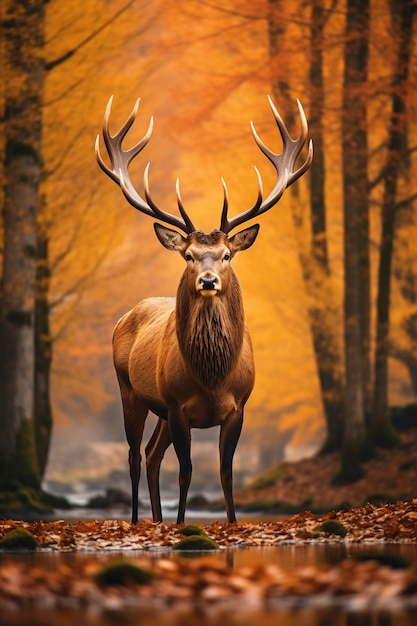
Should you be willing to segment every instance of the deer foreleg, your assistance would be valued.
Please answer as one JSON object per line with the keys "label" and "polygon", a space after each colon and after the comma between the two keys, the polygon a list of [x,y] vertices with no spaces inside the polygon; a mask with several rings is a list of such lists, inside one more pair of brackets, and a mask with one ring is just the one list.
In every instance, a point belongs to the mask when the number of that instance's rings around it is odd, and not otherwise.
{"label": "deer foreleg", "polygon": [[141,459],[140,448],[143,435],[144,426],[148,411],[147,407],[143,403],[135,394],[129,385],[126,384],[123,380],[119,379],[124,418],[125,431],[129,447],[129,464],[132,493],[132,524],[136,524],[138,520],[138,492],[140,476],[140,471]]}
{"label": "deer foreleg", "polygon": [[152,435],[145,449],[146,455],[147,478],[152,510],[153,521],[158,522],[162,521],[162,513],[160,495],[159,479],[161,463],[166,450],[172,442],[167,422],[167,420],[159,419]]}
{"label": "deer foreleg", "polygon": [[191,481],[192,467],[190,451],[191,439],[190,430],[189,426],[176,416],[170,415],[168,419],[169,430],[175,450],[179,463],[179,486],[180,490],[179,499],[179,503],[177,519],[177,524],[184,523],[186,504],[189,486]]}
{"label": "deer foreleg", "polygon": [[236,523],[236,518],[233,497],[233,476],[232,469],[233,459],[237,444],[241,433],[243,420],[243,412],[234,416],[224,423],[221,428],[219,445],[220,453],[220,472],[221,482],[225,500],[227,518],[229,523]]}

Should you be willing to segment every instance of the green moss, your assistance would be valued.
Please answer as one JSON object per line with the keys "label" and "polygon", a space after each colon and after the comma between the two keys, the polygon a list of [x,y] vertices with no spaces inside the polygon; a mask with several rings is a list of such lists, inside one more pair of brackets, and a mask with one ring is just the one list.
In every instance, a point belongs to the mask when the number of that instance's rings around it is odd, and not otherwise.
{"label": "green moss", "polygon": [[276,485],[277,481],[285,476],[285,471],[284,467],[279,466],[268,471],[250,483],[246,490],[258,490]]}
{"label": "green moss", "polygon": [[345,537],[348,531],[344,525],[336,520],[326,520],[313,529],[317,532],[321,532],[327,535],[336,535],[341,537]]}
{"label": "green moss", "polygon": [[187,500],[187,503],[188,507],[203,508],[208,507],[210,503],[209,502],[207,498],[202,494],[196,494]]}
{"label": "green moss", "polygon": [[25,529],[21,528],[17,528],[5,534],[0,541],[0,550],[14,551],[19,550],[28,550],[35,551],[37,547],[37,543],[35,538],[30,532]]}
{"label": "green moss", "polygon": [[42,502],[49,507],[56,508],[65,509],[72,508],[69,502],[66,498],[62,496],[58,496],[51,494],[47,492],[41,491],[40,497]]}
{"label": "green moss", "polygon": [[180,551],[196,551],[200,552],[205,551],[211,551],[218,550],[218,546],[216,542],[207,536],[199,535],[192,535],[188,536],[181,540],[173,546],[173,550]]}
{"label": "green moss", "polygon": [[312,502],[310,498],[298,504],[294,504],[278,500],[272,500],[265,498],[259,498],[244,505],[237,507],[241,510],[247,513],[256,513],[290,515],[303,511],[312,509]]}
{"label": "green moss", "polygon": [[57,498],[34,488],[18,486],[16,490],[7,489],[0,491],[0,514],[8,514],[20,512],[26,512],[30,511],[40,513],[46,513],[51,512],[52,507],[67,508],[70,504],[63,498]]}
{"label": "green moss", "polygon": [[32,419],[22,419],[19,431],[18,430],[16,441],[16,469],[17,475],[22,485],[31,487],[40,490],[40,477],[35,442],[34,425]]}
{"label": "green moss", "polygon": [[207,536],[207,534],[203,528],[201,526],[189,524],[179,528],[176,532],[185,536]]}
{"label": "green moss", "polygon": [[149,570],[128,561],[122,560],[118,560],[108,565],[95,575],[94,579],[97,584],[101,586],[121,586],[133,583],[140,585],[149,585],[154,578],[154,574]]}

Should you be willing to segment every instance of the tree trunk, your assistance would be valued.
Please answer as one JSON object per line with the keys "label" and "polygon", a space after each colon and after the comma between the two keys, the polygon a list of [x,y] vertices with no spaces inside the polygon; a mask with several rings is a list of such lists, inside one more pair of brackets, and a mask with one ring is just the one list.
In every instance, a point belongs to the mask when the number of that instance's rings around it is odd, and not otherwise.
{"label": "tree trunk", "polygon": [[50,396],[50,380],[52,360],[52,345],[49,320],[49,303],[48,298],[50,277],[47,233],[44,228],[38,227],[37,254],[37,273],[35,302],[36,306],[35,325],[35,433],[38,463],[41,477],[43,477],[45,472],[48,458],[53,423]]}
{"label": "tree trunk", "polygon": [[381,218],[381,237],[378,276],[377,321],[374,375],[374,390],[373,407],[370,425],[371,434],[376,444],[384,447],[395,445],[397,438],[392,426],[388,403],[389,315],[391,283],[393,242],[394,238],[397,188],[399,169],[402,154],[404,130],[407,122],[407,93],[412,41],[414,2],[410,0],[403,0],[392,5],[392,20],[399,20],[398,53],[392,81],[392,110],[389,131],[387,157],[385,169],[386,173]]}
{"label": "tree trunk", "polygon": [[2,429],[0,440],[0,465],[3,486],[13,487],[17,484],[40,487],[40,474],[37,459],[34,431],[34,381],[35,349],[34,341],[36,262],[36,225],[41,163],[41,102],[43,87],[43,60],[41,56],[43,48],[44,3],[35,0],[19,3],[8,0],[4,2],[2,27],[5,53],[5,127],[6,131],[4,172],[5,176],[4,201],[4,258],[0,316],[0,338],[2,358],[0,364],[0,386]]}
{"label": "tree trunk", "polygon": [[361,246],[363,242],[362,224],[367,207],[366,146],[366,122],[364,101],[366,94],[368,43],[369,21],[369,7],[368,0],[348,0],[345,33],[345,62],[343,92],[342,135],[344,212],[344,268],[345,272],[344,301],[345,368],[346,376],[346,409],[340,473],[335,479],[339,482],[352,482],[362,475],[361,459],[364,451],[365,437],[363,345],[363,330],[362,319],[364,308],[361,275]]}
{"label": "tree trunk", "polygon": [[327,453],[341,448],[344,418],[344,402],[341,346],[337,331],[337,309],[334,298],[328,255],[326,220],[324,142],[323,114],[325,93],[324,88],[323,66],[324,30],[328,15],[323,6],[323,0],[313,0],[312,5],[310,37],[310,62],[309,75],[311,96],[309,126],[314,145],[314,158],[311,166],[309,179],[310,187],[311,225],[312,249],[310,262],[304,263],[303,272],[307,288],[312,297],[309,313],[327,428],[327,436],[322,451]]}
{"label": "tree trunk", "polygon": [[[343,379],[340,341],[337,335],[337,308],[334,301],[331,277],[328,260],[325,203],[325,175],[323,145],[323,110],[324,94],[322,58],[323,44],[322,38],[325,20],[322,0],[314,0],[311,18],[311,38],[310,43],[311,61],[310,74],[311,98],[309,120],[310,133],[314,143],[315,154],[309,176],[311,197],[310,201],[311,209],[311,249],[306,251],[303,237],[299,234],[302,229],[302,221],[297,211],[297,198],[293,203],[293,217],[296,231],[299,236],[299,256],[305,286],[310,302],[308,312],[321,394],[327,429],[327,434],[323,452],[340,449],[342,438],[344,405],[343,400]],[[270,0],[268,17],[269,27],[270,55],[272,71],[283,66],[280,60],[285,34],[285,4],[274,0]],[[285,72],[273,76],[273,90],[281,109],[285,108],[285,117],[290,127],[294,124],[293,101],[290,95],[290,88]],[[290,192],[297,195],[297,190],[291,186]]]}

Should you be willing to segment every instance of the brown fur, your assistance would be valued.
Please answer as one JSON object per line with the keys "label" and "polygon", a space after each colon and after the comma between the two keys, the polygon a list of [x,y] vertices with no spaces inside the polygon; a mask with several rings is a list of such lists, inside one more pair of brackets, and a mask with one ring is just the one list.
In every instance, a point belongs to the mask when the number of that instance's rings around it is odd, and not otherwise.
{"label": "brown fur", "polygon": [[192,302],[187,291],[184,278],[180,283],[177,294],[176,319],[176,328],[178,342],[191,376],[198,379],[206,388],[212,390],[222,384],[235,366],[242,346],[244,327],[244,317],[240,286],[236,276],[230,267],[233,278],[227,298],[203,298],[199,296]]}

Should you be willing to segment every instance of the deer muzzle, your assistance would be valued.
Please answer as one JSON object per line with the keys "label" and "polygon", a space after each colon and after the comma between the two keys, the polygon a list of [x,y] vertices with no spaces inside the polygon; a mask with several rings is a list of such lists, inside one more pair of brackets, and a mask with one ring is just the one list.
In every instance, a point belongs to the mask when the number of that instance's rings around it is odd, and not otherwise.
{"label": "deer muzzle", "polygon": [[200,274],[197,278],[196,285],[197,290],[202,296],[207,297],[215,296],[221,289],[221,282],[220,278],[216,275],[211,273]]}

